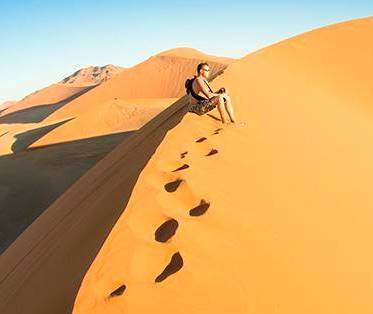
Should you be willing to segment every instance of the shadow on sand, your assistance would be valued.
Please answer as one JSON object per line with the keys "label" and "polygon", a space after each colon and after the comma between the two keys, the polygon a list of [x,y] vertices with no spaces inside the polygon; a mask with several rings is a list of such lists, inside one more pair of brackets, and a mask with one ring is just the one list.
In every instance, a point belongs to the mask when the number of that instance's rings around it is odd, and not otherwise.
{"label": "shadow on sand", "polygon": [[69,142],[61,144],[55,144],[39,148],[26,149],[28,145],[37,139],[43,132],[36,132],[32,130],[26,132],[19,137],[14,145],[16,154],[0,156],[0,255],[14,240],[20,234],[47,208],[76,181],[95,164],[126,138],[135,131],[124,132]]}
{"label": "shadow on sand", "polygon": [[14,143],[12,144],[11,148],[14,153],[19,153],[26,150],[30,145],[51,131],[60,126],[74,119],[75,118],[70,118],[60,122],[33,129],[25,131],[26,132],[19,133],[14,136],[16,139]]}
{"label": "shadow on sand", "polygon": [[19,110],[15,112],[10,113],[0,117],[0,124],[28,123],[38,123],[42,121],[54,112],[73,100],[79,97],[98,85],[93,85],[95,86],[90,86],[79,92],[71,96],[56,103],[36,105],[32,107],[24,109]]}

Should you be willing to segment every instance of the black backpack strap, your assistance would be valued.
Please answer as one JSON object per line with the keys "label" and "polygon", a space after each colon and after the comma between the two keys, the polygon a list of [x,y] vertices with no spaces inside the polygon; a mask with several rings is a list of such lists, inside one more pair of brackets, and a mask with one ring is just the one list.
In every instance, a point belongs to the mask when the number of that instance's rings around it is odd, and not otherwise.
{"label": "black backpack strap", "polygon": [[215,93],[214,92],[211,88],[207,81],[205,79],[204,81],[208,87],[211,93]]}
{"label": "black backpack strap", "polygon": [[190,92],[192,96],[196,99],[200,101],[201,100],[205,100],[207,99],[199,95],[194,92],[193,87],[192,85],[194,81],[196,78],[195,76],[194,78],[189,80],[189,83],[187,80],[188,86],[187,91],[190,91],[186,93],[190,94],[188,93]]}

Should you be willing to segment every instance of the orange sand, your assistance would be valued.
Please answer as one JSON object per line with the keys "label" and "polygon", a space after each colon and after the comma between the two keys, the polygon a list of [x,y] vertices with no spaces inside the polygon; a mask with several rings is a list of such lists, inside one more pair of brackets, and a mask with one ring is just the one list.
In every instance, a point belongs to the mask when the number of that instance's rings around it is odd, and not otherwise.
{"label": "orange sand", "polygon": [[70,101],[88,91],[92,88],[107,80],[121,72],[125,68],[111,65],[107,65],[102,67],[94,67],[92,66],[80,69],[60,82],[51,85],[36,91],[25,97],[7,110],[0,113],[0,117],[18,111],[40,106],[40,107],[53,105],[55,106],[62,105]]}
{"label": "orange sand", "polygon": [[71,75],[67,77],[60,82],[69,86],[88,86],[97,85],[112,78],[114,76],[124,70],[124,68],[110,64],[101,67],[99,66],[91,66],[80,69]]}
{"label": "orange sand", "polygon": [[0,111],[4,110],[16,103],[16,101],[4,101],[6,102],[2,102],[0,105]]}
{"label": "orange sand", "polygon": [[[205,61],[210,62],[213,74],[225,68],[234,59],[207,55],[197,50],[188,48],[177,48],[162,52],[135,66],[121,72],[111,79],[57,110],[46,118],[45,122],[63,119],[73,119],[48,133],[32,145],[32,147],[43,146],[126,130],[131,130],[139,128],[175,100],[185,93],[184,83],[187,77],[194,75],[198,63]],[[134,104],[126,99],[137,99]],[[160,103],[161,107],[155,108],[155,103]]]}
{"label": "orange sand", "polygon": [[[25,231],[0,258],[0,312],[9,313],[237,313],[330,314],[373,313],[373,254],[370,249],[373,243],[373,200],[371,191],[373,174],[373,147],[369,139],[373,136],[373,86],[370,78],[373,68],[373,17],[334,25],[303,34],[253,53],[234,63],[211,84],[216,88],[223,86],[229,90],[239,118],[249,124],[242,128],[226,127],[216,132],[221,126],[218,121],[207,115],[201,117],[186,112],[184,98],[166,109],[133,136],[119,145],[77,182]],[[205,212],[194,217],[189,214],[202,201]],[[175,272],[163,279],[163,273],[171,259]],[[186,163],[189,168],[172,172]],[[205,156],[214,148],[217,154]]]}
{"label": "orange sand", "polygon": [[83,87],[68,86],[60,83],[56,83],[35,92],[29,95],[23,99],[17,102],[10,107],[6,111],[1,112],[0,116],[4,116],[11,113],[29,108],[36,106],[44,106],[58,103],[73,97],[75,95],[79,95],[90,89],[90,87],[83,86]]}
{"label": "orange sand", "polygon": [[[235,59],[212,56],[190,48],[176,48],[162,52],[140,64],[128,69],[110,65],[102,67],[90,67],[84,68],[67,77],[62,81],[42,89],[31,94],[0,114],[0,135],[6,134],[0,138],[0,155],[12,153],[18,135],[44,127],[50,130],[35,140],[27,147],[33,148],[111,134],[119,132],[135,130],[139,128],[182,95],[184,91],[183,83],[186,77],[193,75],[197,64],[202,61],[211,62],[213,73],[221,70]],[[137,84],[142,85],[136,92]],[[106,83],[98,86],[101,81]],[[160,81],[163,85],[160,90]]]}
{"label": "orange sand", "polygon": [[[115,97],[103,102],[93,102],[76,116],[57,118],[47,118],[55,112],[59,110],[67,104],[101,82],[106,81],[122,68],[107,65],[103,67],[90,67],[81,69],[60,82],[36,92],[26,97],[17,104],[20,109],[0,116],[0,166],[2,170],[0,180],[0,202],[1,206],[0,229],[0,254],[43,212],[76,181],[96,163],[122,141],[135,133],[143,125],[174,102],[178,98],[134,98],[124,99]],[[221,61],[220,67],[233,59],[215,57],[203,54],[194,49],[172,49],[175,63],[185,63],[185,58],[201,58]],[[85,86],[90,88],[74,88],[78,86]],[[81,102],[76,102],[75,106],[79,107]],[[171,68],[167,74],[172,75]],[[122,85],[128,85],[125,80]],[[52,136],[45,138],[51,132]],[[178,54],[183,58],[177,59]]]}
{"label": "orange sand", "polygon": [[33,143],[29,147],[33,148],[68,141],[70,141],[119,132],[124,130],[129,131],[138,129],[178,99],[176,98],[151,98],[144,100],[130,100],[116,99],[110,100],[105,103],[93,104],[91,108],[76,117],[53,130]]}

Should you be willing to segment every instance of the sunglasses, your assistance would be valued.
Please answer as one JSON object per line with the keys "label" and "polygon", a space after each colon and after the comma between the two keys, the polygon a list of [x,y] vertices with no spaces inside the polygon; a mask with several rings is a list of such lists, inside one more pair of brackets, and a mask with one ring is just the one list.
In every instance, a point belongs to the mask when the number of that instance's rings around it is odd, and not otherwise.
{"label": "sunglasses", "polygon": [[209,69],[203,68],[204,71],[209,72]]}

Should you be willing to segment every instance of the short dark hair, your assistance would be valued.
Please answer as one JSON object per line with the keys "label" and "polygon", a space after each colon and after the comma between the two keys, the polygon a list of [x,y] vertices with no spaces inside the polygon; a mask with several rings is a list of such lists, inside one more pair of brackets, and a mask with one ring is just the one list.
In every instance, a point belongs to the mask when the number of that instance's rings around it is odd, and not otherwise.
{"label": "short dark hair", "polygon": [[208,66],[210,65],[206,62],[201,62],[203,63],[198,64],[197,69],[197,73],[199,76],[200,70],[201,70],[203,66]]}

